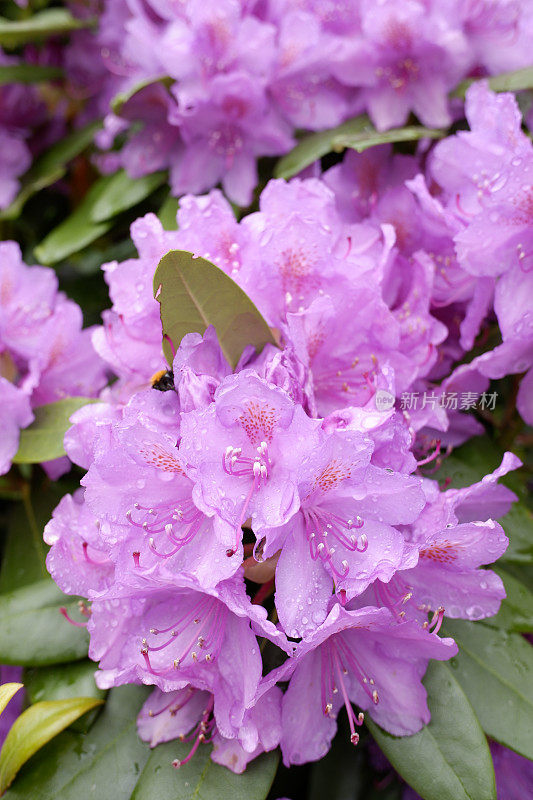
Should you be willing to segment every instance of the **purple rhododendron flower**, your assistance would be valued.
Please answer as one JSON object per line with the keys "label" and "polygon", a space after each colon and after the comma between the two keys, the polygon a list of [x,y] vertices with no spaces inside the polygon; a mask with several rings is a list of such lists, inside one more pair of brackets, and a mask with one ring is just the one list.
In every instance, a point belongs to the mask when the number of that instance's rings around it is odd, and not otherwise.
{"label": "purple rhododendron flower", "polygon": [[[325,619],[334,581],[336,590],[349,600],[362,593],[368,585],[378,579],[389,581],[397,570],[416,563],[417,555],[394,525],[415,520],[422,509],[424,501],[419,479],[398,474],[370,465],[371,443],[357,432],[332,432],[305,454],[298,453],[297,484],[300,499],[300,510],[284,527],[273,530],[257,530],[265,534],[264,557],[281,550],[276,569],[276,606],[281,623],[293,638],[303,635]],[[402,496],[402,507],[398,503],[398,496]]]}
{"label": "purple rhododendron flower", "polygon": [[237,375],[226,378],[216,390],[213,403],[204,411],[184,413],[182,417],[182,437],[180,452],[188,474],[195,484],[194,500],[209,516],[216,512],[233,527],[236,533],[236,541],[230,551],[237,551],[240,545],[242,526],[250,516],[254,527],[259,528],[279,526],[288,521],[298,508],[299,500],[293,471],[285,456],[287,451],[296,448],[299,442],[312,442],[317,436],[318,422],[310,419],[300,406],[294,404],[286,393],[255,375],[252,371],[245,370]]}
{"label": "purple rhododendron flower", "polygon": [[[526,3],[519,0],[459,3],[440,0],[384,0],[358,3],[274,0],[241,3],[236,0],[132,2],[109,0],[103,4],[99,29],[93,39],[79,31],[66,51],[66,64],[74,65],[77,89],[91,96],[89,107],[107,115],[98,139],[103,149],[110,149],[117,134],[127,134],[119,153],[108,154],[134,177],[167,168],[174,193],[206,191],[220,182],[231,200],[247,207],[257,182],[256,159],[285,153],[292,147],[295,130],[317,131],[330,128],[366,110],[379,130],[402,125],[411,111],[427,126],[446,126],[452,118],[448,95],[463,78],[528,67],[531,24]],[[108,109],[114,95],[133,92],[116,115]],[[76,13],[83,17],[88,11],[76,7]]]}
{"label": "purple rhododendron flower", "polygon": [[[57,278],[53,270],[38,266],[28,266],[23,262],[19,246],[14,242],[0,242],[0,419],[2,435],[0,449],[0,474],[6,473],[18,448],[19,430],[29,425],[33,419],[33,408],[70,396],[94,397],[104,385],[106,378],[103,365],[91,346],[91,329],[82,330],[82,310],[58,290]],[[47,468],[52,469],[59,464],[51,461]],[[66,469],[61,461],[59,474]]]}
{"label": "purple rhododendron flower", "polygon": [[412,622],[396,623],[387,609],[366,608],[350,611],[336,603],[324,622],[299,644],[295,657],[279,669],[284,680],[292,674],[289,687],[283,698],[281,746],[285,765],[296,764],[319,759],[327,752],[336,730],[336,716],[344,704],[349,719],[352,743],[359,741],[356,727],[362,724],[363,714],[354,712],[351,703],[370,713],[374,720],[391,733],[398,736],[413,734],[429,721],[430,716],[426,701],[426,693],[421,683],[429,658],[445,660],[456,654],[457,648],[452,639],[441,639]]}
{"label": "purple rhododendron flower", "polygon": [[243,772],[250,761],[262,752],[269,751],[278,746],[281,734],[281,691],[277,686],[269,687],[266,683],[259,689],[256,704],[245,712],[244,718],[235,735],[233,730],[224,730],[224,734],[218,729],[213,695],[190,686],[171,692],[162,692],[156,689],[143,706],[138,718],[138,734],[153,747],[160,743],[176,739],[195,740],[188,757],[180,762],[175,762],[173,766],[180,766],[192,758],[199,744],[210,740],[213,744],[212,758],[215,762],[225,765],[237,773]]}
{"label": "purple rhododendron flower", "polygon": [[[509,453],[497,470],[469,488],[442,490],[417,469],[481,430],[477,421],[446,400],[455,393],[487,392],[489,379],[480,365],[494,353],[460,364],[492,309],[501,277],[479,286],[456,255],[454,238],[465,224],[440,189],[428,191],[421,156],[392,156],[387,147],[373,155],[353,155],[319,179],[270,182],[260,197],[259,210],[239,221],[218,189],[203,197],[186,196],[180,205],[177,231],[166,232],[152,214],[136,222],[131,231],[140,257],[104,266],[114,306],[93,338],[96,347],[120,379],[95,405],[78,410],[64,442],[69,457],[87,471],[80,492],[64,498],[46,529],[49,571],[66,593],[82,592],[92,606],[82,606],[101,687],[136,681],[158,686],[138,719],[141,736],[153,744],[184,737],[193,743],[187,762],[202,741],[213,741],[212,758],[239,773],[253,757],[280,744],[287,765],[324,756],[336,729],[335,714],[345,703],[354,741],[364,710],[396,736],[416,732],[430,718],[421,681],[429,658],[448,659],[457,651],[453,641],[437,636],[444,616],[480,619],[496,614],[505,592],[500,577],[485,567],[498,559],[509,543],[498,521],[516,497],[497,479],[521,463]],[[158,306],[152,295],[153,274],[162,255],[170,248],[184,248],[215,263],[249,294],[277,333],[279,346],[267,345],[260,354],[246,346],[234,371],[226,361],[213,328],[185,335],[175,352],[171,371],[159,381],[164,368]],[[263,663],[258,636],[276,649],[274,663]],[[261,603],[273,595],[274,624]],[[515,303],[513,322],[526,314],[525,303]],[[409,394],[425,397],[419,408],[403,400]],[[283,695],[276,684],[290,682]],[[302,725],[302,704],[309,719]]]}
{"label": "purple rhododendron flower", "polygon": [[[10,242],[0,255],[0,389],[6,421],[1,454],[6,470],[35,406],[69,394],[100,393],[99,402],[76,411],[64,441],[68,458],[86,471],[79,490],[62,498],[45,530],[48,570],[63,592],[85,597],[79,608],[90,638],[90,656],[98,663],[97,684],[104,689],[130,682],[156,686],[138,717],[139,735],[152,746],[177,739],[191,742],[186,764],[204,741],[213,743],[212,760],[240,773],[253,758],[280,745],[286,766],[316,760],[328,752],[343,705],[354,745],[365,712],[394,736],[412,735],[430,721],[423,680],[429,659],[448,660],[458,651],[453,640],[438,635],[444,617],[480,620],[497,614],[506,589],[491,566],[509,545],[499,520],[517,497],[498,480],[522,463],[511,453],[478,483],[456,490],[430,477],[454,447],[485,430],[491,379],[524,372],[516,403],[525,420],[532,420],[533,330],[529,192],[532,147],[513,96],[492,93],[484,80],[467,90],[466,114],[469,127],[438,142],[421,141],[404,156],[388,145],[346,154],[322,175],[319,162],[291,181],[270,180],[247,216],[230,204],[249,205],[257,180],[257,159],[289,150],[297,127],[318,131],[366,110],[380,130],[404,123],[413,112],[423,124],[444,126],[460,115],[460,101],[447,98],[461,78],[494,70],[487,39],[515,36],[520,52],[501,56],[519,66],[525,61],[523,4],[513,0],[492,3],[340,2],[125,0],[107,8],[97,36],[104,65],[102,96],[133,90],[117,116],[108,113],[98,144],[110,149],[106,170],[123,164],[133,177],[167,168],[174,193],[212,191],[180,198],[176,230],[167,231],[153,213],[136,220],[130,231],[138,256],[103,266],[112,304],[96,331],[82,333],[79,309],[59,293],[51,271],[25,265]],[[246,340],[235,369],[228,363],[212,325],[172,343],[173,362],[166,365],[161,346],[160,308],[151,291],[158,261],[173,248],[210,260],[251,297],[274,336],[259,354]],[[102,391],[103,369],[88,339],[117,380]],[[491,350],[486,343],[497,323],[502,341]],[[83,67],[80,45],[71,52]]]}

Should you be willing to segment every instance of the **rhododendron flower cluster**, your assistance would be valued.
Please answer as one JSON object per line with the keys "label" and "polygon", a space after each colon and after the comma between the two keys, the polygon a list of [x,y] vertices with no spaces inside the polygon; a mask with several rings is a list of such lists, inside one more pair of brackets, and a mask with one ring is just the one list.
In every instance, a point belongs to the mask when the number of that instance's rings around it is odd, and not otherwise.
{"label": "rhododendron flower cluster", "polygon": [[[464,176],[465,199],[449,200],[444,184],[429,194],[420,157],[394,156],[385,148],[350,158],[321,178],[268,183],[256,211],[238,222],[220,191],[181,200],[177,231],[165,231],[154,214],[138,220],[131,229],[139,258],[103,266],[114,305],[93,335],[94,347],[119,378],[96,404],[76,411],[64,443],[70,459],[86,470],[81,490],[62,499],[45,531],[50,573],[64,592],[88,598],[82,609],[90,639],[89,656],[100,664],[96,682],[102,689],[136,681],[156,686],[139,716],[139,734],[151,744],[190,737],[190,759],[203,741],[213,741],[213,758],[240,773],[255,756],[280,744],[286,765],[320,759],[329,749],[340,709],[345,708],[354,745],[365,713],[397,737],[414,733],[431,719],[422,680],[429,659],[448,660],[458,651],[453,639],[438,636],[443,617],[479,620],[496,614],[505,593],[501,578],[488,567],[506,551],[508,540],[497,519],[507,512],[516,495],[497,481],[521,462],[508,452],[499,467],[481,481],[459,490],[440,486],[423,467],[438,455],[441,441],[454,444],[478,433],[478,422],[439,401],[447,392],[473,386],[484,392],[489,380],[477,363],[455,366],[471,344],[506,275],[479,290],[471,263],[458,244],[486,209]],[[182,249],[212,261],[246,291],[276,333],[279,347],[269,343],[259,352],[246,345],[235,369],[229,365],[212,325],[177,342],[170,371],[163,361],[159,305],[151,290],[159,258],[172,249]],[[470,142],[481,150],[489,137],[514,133],[516,150],[528,162],[532,147],[519,132],[515,108],[508,97],[495,98],[483,84],[470,90],[467,107],[472,129],[435,147],[426,174],[434,177],[441,159]],[[501,245],[512,250],[510,274],[527,281],[520,254],[528,245],[515,225]],[[417,410],[404,408],[400,396],[415,390],[435,398]],[[478,143],[474,107],[494,118]],[[507,215],[507,195],[495,203],[495,213]],[[457,157],[463,172],[474,162]]]}
{"label": "rhododendron flower cluster", "polygon": [[16,0],[0,4],[0,796],[49,798],[116,794],[116,800],[162,795],[296,800],[345,795],[432,800],[519,800],[533,792],[532,706],[526,681],[533,668],[532,520],[533,428],[533,18],[528,0]]}
{"label": "rhododendron flower cluster", "polygon": [[256,158],[283,154],[291,148],[296,129],[319,130],[336,125],[366,110],[379,131],[402,125],[413,111],[423,124],[433,127],[450,125],[453,111],[447,96],[463,78],[516,69],[530,64],[531,17],[526,0],[470,0],[466,2],[399,0],[344,2],[308,0],[267,0],[263,2],[240,2],[236,0],[190,0],[186,3],[126,0],[109,0],[105,5],[97,38],[104,69],[101,109],[105,114],[113,92],[128,100],[114,113],[107,113],[106,128],[99,140],[102,147],[109,147],[118,133],[128,132],[128,139],[120,154],[109,153],[107,164],[122,163],[133,177],[168,168],[174,194],[203,192],[221,181],[228,198],[241,205],[249,205],[256,182]]}
{"label": "rhododendron flower cluster", "polygon": [[[33,408],[70,396],[95,397],[106,382],[104,365],[91,346],[91,329],[82,330],[82,313],[78,305],[59,292],[57,278],[53,270],[38,266],[28,266],[23,262],[19,246],[14,242],[0,242],[0,419],[2,435],[0,441],[0,474],[6,473],[18,448],[20,429],[28,427],[34,418]],[[57,476],[67,469],[66,458],[46,463],[50,475]]]}

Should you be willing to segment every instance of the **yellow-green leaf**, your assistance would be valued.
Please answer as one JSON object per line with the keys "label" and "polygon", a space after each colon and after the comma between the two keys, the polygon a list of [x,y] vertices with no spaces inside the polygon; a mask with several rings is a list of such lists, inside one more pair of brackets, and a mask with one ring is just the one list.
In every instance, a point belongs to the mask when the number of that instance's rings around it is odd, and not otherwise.
{"label": "yellow-green leaf", "polygon": [[96,401],[91,398],[78,397],[64,399],[53,403],[47,404],[35,409],[35,419],[29,427],[21,431],[19,444],[19,448],[13,460],[14,463],[39,463],[57,458],[65,455],[63,440],[64,434],[70,426],[70,416],[77,410],[85,405]]}
{"label": "yellow-green leaf", "polygon": [[38,41],[53,36],[62,35],[83,27],[87,27],[88,23],[74,17],[67,9],[51,8],[36,13],[24,19],[18,20],[11,20],[0,16],[0,45],[5,48],[12,48],[28,42]]}
{"label": "yellow-green leaf", "polygon": [[276,177],[288,179],[330,152],[341,152],[347,148],[362,152],[371,147],[382,144],[409,141],[414,141],[424,138],[443,138],[447,132],[439,129],[431,129],[417,125],[391,129],[383,132],[377,131],[365,114],[352,119],[332,129],[311,134],[302,139],[291,152],[285,156],[277,163],[274,173]]}
{"label": "yellow-green leaf", "polygon": [[[488,82],[491,89],[496,92],[514,92],[533,88],[533,66],[529,66],[518,70],[499,74],[488,78]],[[472,83],[479,79],[473,78],[469,78],[460,83],[456,90],[451,95],[464,98],[466,91]]]}
{"label": "yellow-green leaf", "polygon": [[120,116],[123,106],[130,100],[139,93],[150,86],[159,84],[165,87],[169,87],[174,83],[174,79],[167,75],[163,75],[156,77],[150,77],[135,84],[128,89],[119,93],[113,97],[110,103],[111,109],[115,115]]}
{"label": "yellow-green leaf", "polygon": [[97,705],[101,705],[103,701],[95,698],[74,698],[64,700],[44,701],[31,706],[19,716],[9,731],[0,754],[0,793],[2,795],[12,782],[21,766],[46,743],[80,717]]}
{"label": "yellow-green leaf", "polygon": [[43,66],[35,64],[25,63],[0,65],[0,85],[15,83],[33,83],[56,79],[63,77],[63,70],[57,67],[51,66]]}
{"label": "yellow-green leaf", "polygon": [[23,687],[22,683],[6,683],[0,686],[0,715],[8,704],[14,695]]}

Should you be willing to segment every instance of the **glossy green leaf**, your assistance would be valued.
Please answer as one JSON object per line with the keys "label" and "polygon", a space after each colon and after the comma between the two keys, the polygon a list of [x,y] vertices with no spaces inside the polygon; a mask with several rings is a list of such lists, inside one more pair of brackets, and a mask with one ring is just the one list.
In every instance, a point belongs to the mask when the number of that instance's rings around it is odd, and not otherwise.
{"label": "glossy green leaf", "polygon": [[131,796],[131,800],[152,800],[156,797],[172,798],[172,800],[264,800],[268,794],[276,772],[279,756],[277,752],[264,754],[249,764],[243,774],[237,775],[225,767],[216,764],[210,759],[210,747],[201,747],[190,762],[177,770],[171,766],[173,759],[184,759],[190,750],[191,744],[174,741],[157,747],[152,752],[142,772]]}
{"label": "glossy green leaf", "polygon": [[80,408],[96,400],[89,398],[77,397],[75,398],[68,398],[38,407],[34,410],[35,418],[32,424],[27,428],[21,431],[18,451],[13,459],[13,463],[39,463],[57,458],[66,454],[63,444],[64,435],[70,426],[70,416]]}
{"label": "glossy green leaf", "polygon": [[145,79],[135,84],[128,89],[115,95],[112,99],[110,105],[114,114],[120,116],[122,110],[124,105],[135,96],[148,87],[156,84],[160,84],[168,88],[175,80],[169,76],[164,75],[158,77]]}
{"label": "glossy green leaf", "polygon": [[31,703],[35,703],[46,700],[70,699],[77,697],[91,697],[97,699],[104,699],[107,691],[99,689],[96,685],[94,677],[98,665],[88,659],[70,663],[38,668],[27,668],[24,673],[24,684],[27,695]]}
{"label": "glossy green leaf", "polygon": [[466,696],[449,668],[441,662],[431,661],[424,681],[428,694],[428,703],[431,714],[431,722],[414,736],[395,737],[385,732],[367,717],[367,724],[378,745],[398,772],[424,800],[497,800],[493,767],[486,739],[474,712]]}
{"label": "glossy green leaf", "polygon": [[[504,73],[488,78],[488,82],[491,89],[496,92],[514,92],[522,90],[533,89],[533,66],[529,66],[518,70]],[[471,78],[461,82],[457,88],[452,94],[454,96],[464,98],[466,91],[477,79]]]}
{"label": "glossy green leaf", "polygon": [[[502,602],[500,610],[496,616],[484,620],[484,624],[516,632],[523,633],[533,632],[533,594],[526,584],[498,564],[491,567],[503,580],[507,596]],[[533,587],[533,582],[529,581],[529,585]]]}
{"label": "glossy green leaf", "polygon": [[16,720],[9,731],[0,754],[0,796],[10,786],[21,766],[34,754],[55,736],[84,714],[103,702],[101,699],[79,697],[64,700],[44,701],[31,706],[22,713]]}
{"label": "glossy green leaf", "polygon": [[112,226],[112,221],[94,222],[92,218],[93,208],[112,182],[114,175],[109,175],[101,178],[95,182],[83,200],[73,213],[58,226],[51,231],[35,249],[35,256],[39,263],[50,266],[81,250],[105,234]]}
{"label": "glossy green leaf", "polygon": [[58,484],[48,487],[46,491],[36,491],[31,495],[29,485],[24,483],[21,495],[22,502],[13,504],[9,510],[7,535],[2,556],[0,575],[0,592],[4,593],[18,589],[48,577],[45,562],[47,547],[43,540],[43,530],[61,496]]}
{"label": "glossy green leaf", "polygon": [[20,192],[8,208],[0,213],[0,219],[12,219],[18,216],[27,200],[37,192],[49,186],[65,175],[68,163],[93,143],[95,133],[102,125],[102,121],[95,121],[67,135],[38,157],[26,174],[22,177]]}
{"label": "glossy green leaf", "polygon": [[[136,717],[149,691],[147,687],[133,686],[124,686],[110,691],[105,707],[88,734],[84,735],[67,730],[61,733],[34,756],[22,769],[5,796],[5,800],[99,800],[130,800],[133,789],[150,754],[150,748],[139,739],[136,728]],[[152,797],[168,800],[164,794],[157,794]]]}
{"label": "glossy green leaf", "polygon": [[81,619],[78,610],[78,602],[76,598],[66,597],[50,579],[45,579],[34,584],[0,595],[0,663],[27,666],[35,666],[55,664],[83,658],[87,655],[88,637],[86,630],[72,625],[61,615],[59,610],[63,605],[72,618]]}
{"label": "glossy green leaf", "polygon": [[501,561],[529,564],[533,563],[533,515],[523,502],[519,502],[513,504],[509,512],[502,518],[498,519],[509,539],[509,544],[508,548],[501,558]]}
{"label": "glossy green leaf", "polygon": [[0,17],[0,46],[7,48],[17,47],[28,42],[38,41],[53,36],[62,35],[86,26],[87,23],[73,17],[71,13],[65,9],[59,8],[52,8],[41,11],[21,20],[11,20]]}
{"label": "glossy green leaf", "polygon": [[11,682],[0,685],[0,716],[10,701],[19,690],[24,687],[22,683]]}
{"label": "glossy green leaf", "polygon": [[27,63],[0,65],[0,85],[15,83],[34,83],[61,78],[63,75],[63,70],[57,67],[40,65]]}
{"label": "glossy green leaf", "polygon": [[533,759],[533,683],[530,678],[533,673],[533,647],[520,635],[489,627],[488,625],[457,620],[447,620],[445,628],[446,635],[454,636],[461,652],[449,663],[454,675],[465,691],[486,733],[491,737],[528,758]]}
{"label": "glossy green leaf", "polygon": [[[250,299],[237,284],[220,269],[210,262],[185,251],[174,250],[161,259],[154,277],[154,295],[160,303],[163,333],[171,339],[176,350],[185,334],[195,331],[203,334],[209,325],[214,325],[223,352],[231,366],[235,367],[245,347],[252,344],[259,352],[266,343],[276,344],[273,336],[266,322]],[[172,352],[165,340],[163,347],[168,360],[172,365]]]}
{"label": "glossy green leaf", "polygon": [[393,129],[383,132],[378,132],[365,114],[346,122],[332,129],[311,134],[300,141],[295,148],[278,162],[274,171],[275,177],[288,179],[330,152],[340,152],[348,147],[360,152],[379,144],[418,140],[422,138],[441,138],[446,135],[445,131],[438,129],[429,129],[422,126],[412,126]]}
{"label": "glossy green leaf", "polygon": [[[90,697],[103,700],[107,693],[96,686],[94,677],[97,667],[94,662],[87,660],[39,668],[29,668],[25,670],[23,678],[27,696],[32,704],[45,700],[54,700],[81,697]],[[73,724],[70,729],[84,733],[88,731],[98,715],[99,709],[95,709]]]}
{"label": "glossy green leaf", "polygon": [[104,222],[124,211],[136,205],[148,197],[151,193],[166,181],[166,172],[157,172],[135,179],[129,177],[126,171],[122,169],[112,175],[106,184],[105,189],[101,192],[91,208],[91,218],[93,222],[98,223]]}

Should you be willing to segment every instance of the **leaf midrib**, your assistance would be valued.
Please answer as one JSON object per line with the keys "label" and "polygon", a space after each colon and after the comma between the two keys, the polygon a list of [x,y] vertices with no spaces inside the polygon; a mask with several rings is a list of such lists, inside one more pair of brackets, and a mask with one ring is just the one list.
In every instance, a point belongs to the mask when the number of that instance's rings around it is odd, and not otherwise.
{"label": "leaf midrib", "polygon": [[[178,265],[177,268],[178,275],[185,289],[192,301],[199,314],[200,317],[206,328],[212,323],[208,320],[204,314],[201,306],[183,274],[182,266]],[[231,363],[231,355],[226,349],[223,341],[219,342],[221,349],[228,363]]]}

